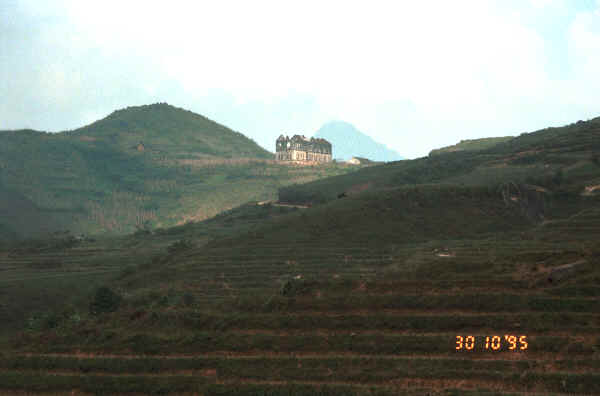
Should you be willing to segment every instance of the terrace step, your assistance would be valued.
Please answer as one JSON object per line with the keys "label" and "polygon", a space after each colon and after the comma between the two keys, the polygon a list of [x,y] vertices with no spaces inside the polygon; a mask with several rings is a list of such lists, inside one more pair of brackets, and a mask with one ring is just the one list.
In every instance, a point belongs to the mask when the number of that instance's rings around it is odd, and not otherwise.
{"label": "terrace step", "polygon": [[[333,354],[350,354],[387,356],[406,355],[436,355],[461,356],[470,358],[479,357],[490,357],[505,351],[514,358],[524,353],[530,356],[554,354],[555,357],[566,357],[573,358],[577,356],[595,358],[600,347],[600,340],[596,334],[574,333],[565,331],[563,335],[534,335],[509,329],[498,328],[488,331],[482,329],[431,334],[360,334],[337,334],[333,332],[277,335],[265,333],[242,334],[233,332],[211,331],[172,331],[162,334],[156,331],[150,334],[142,332],[119,336],[117,332],[86,330],[87,335],[81,335],[68,337],[54,336],[51,343],[43,344],[34,344],[25,339],[19,342],[21,350],[25,353],[71,353],[76,350],[82,353],[129,354],[145,354],[149,355],[227,353],[231,355],[265,353],[313,354],[327,351]],[[110,339],[111,343],[89,344],[89,337]],[[459,348],[459,337],[463,337],[464,347]],[[473,337],[470,341],[465,337]]]}
{"label": "terrace step", "polygon": [[360,367],[331,370],[321,362],[315,367],[303,367],[306,362],[291,361],[291,365],[282,367],[281,362],[275,361],[264,368],[274,365],[273,370],[265,370],[262,366],[245,366],[237,369],[232,365],[204,369],[198,373],[188,370],[171,374],[83,374],[79,371],[54,371],[47,373],[32,370],[0,371],[0,387],[4,389],[24,389],[30,391],[51,391],[76,389],[114,394],[126,392],[163,393],[201,390],[202,394],[231,394],[242,395],[248,391],[252,394],[261,389],[272,395],[304,395],[308,394],[345,395],[370,394],[369,390],[378,390],[377,394],[402,394],[397,391],[433,390],[441,386],[460,390],[491,389],[522,392],[533,390],[549,392],[566,392],[572,394],[587,394],[600,392],[600,375],[592,373],[540,372],[530,370],[519,372],[505,372],[497,370],[468,370],[407,367],[403,369],[393,366],[383,370],[375,365],[366,370]]}

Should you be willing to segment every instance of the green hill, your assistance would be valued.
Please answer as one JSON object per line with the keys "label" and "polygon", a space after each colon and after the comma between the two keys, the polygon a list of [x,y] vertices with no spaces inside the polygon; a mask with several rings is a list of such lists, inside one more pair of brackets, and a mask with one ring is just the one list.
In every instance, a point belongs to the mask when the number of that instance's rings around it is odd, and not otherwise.
{"label": "green hill", "polygon": [[243,135],[193,112],[171,106],[165,103],[133,107],[115,111],[105,118],[82,128],[64,133],[70,137],[74,137],[84,141],[105,142],[118,148],[124,152],[135,150],[141,141],[144,146],[144,152],[148,152],[154,157],[166,156],[170,158],[185,159],[195,159],[211,156],[226,158],[252,158],[273,159],[273,154],[258,146],[255,142]]}
{"label": "green hill", "polygon": [[432,150],[429,154],[429,156],[444,153],[467,150],[465,151],[483,150],[492,147],[497,144],[505,142],[513,138],[511,135],[506,137],[496,137],[476,139],[472,139],[462,140],[458,143],[454,145],[437,149]]}
{"label": "green hill", "polygon": [[118,234],[132,232],[141,227],[166,227],[192,220],[202,220],[249,201],[275,199],[278,187],[295,182],[304,182],[327,176],[352,171],[352,167],[333,164],[321,167],[292,168],[275,163],[271,154],[243,135],[194,113],[165,104],[155,104],[120,110],[97,122],[73,131],[52,134],[28,130],[0,132],[0,185],[7,192],[0,202],[0,213],[7,213],[0,223],[22,237],[38,237],[52,231],[68,229],[73,233],[97,234],[101,233]]}
{"label": "green hill", "polygon": [[0,186],[0,239],[17,239],[19,235],[22,235],[30,231],[31,224],[35,224],[38,235],[48,234],[53,230],[60,228],[60,222],[54,220],[55,212],[42,210],[37,207],[36,205],[23,195],[10,190],[1,185]]}
{"label": "green hill", "polygon": [[486,149],[444,152],[411,161],[401,161],[361,169],[355,173],[301,185],[293,185],[282,188],[279,194],[282,201],[303,204],[328,202],[335,199],[343,192],[350,195],[369,190],[384,190],[402,185],[413,185],[427,183],[437,183],[467,185],[493,185],[510,181],[553,187],[564,182],[571,190],[582,191],[587,182],[597,179],[599,169],[600,143],[600,117],[586,122],[581,121],[564,127],[547,129],[522,135],[494,145]]}
{"label": "green hill", "polygon": [[294,191],[313,206],[305,209],[275,204],[244,204],[205,221],[124,236],[79,242],[58,234],[53,240],[21,242],[0,250],[0,316],[5,334],[0,339],[0,390],[8,392],[120,394],[287,395],[587,395],[600,393],[600,193],[591,187],[599,185],[600,118],[586,122],[527,134],[482,151],[445,153],[427,158],[373,166],[303,186],[282,189],[282,193]]}

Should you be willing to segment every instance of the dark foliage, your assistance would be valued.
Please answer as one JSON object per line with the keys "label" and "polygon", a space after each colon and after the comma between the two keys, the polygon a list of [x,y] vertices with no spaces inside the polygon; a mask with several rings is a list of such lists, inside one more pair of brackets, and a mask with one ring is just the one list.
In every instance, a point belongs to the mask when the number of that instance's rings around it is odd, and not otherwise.
{"label": "dark foliage", "polygon": [[170,254],[174,254],[191,249],[195,246],[193,244],[190,240],[184,239],[177,241],[170,245],[167,249],[168,253]]}
{"label": "dark foliage", "polygon": [[113,312],[117,310],[121,304],[122,298],[121,296],[117,294],[109,288],[104,286],[97,289],[94,295],[93,299],[90,304],[90,313],[93,315],[100,315],[98,314]]}

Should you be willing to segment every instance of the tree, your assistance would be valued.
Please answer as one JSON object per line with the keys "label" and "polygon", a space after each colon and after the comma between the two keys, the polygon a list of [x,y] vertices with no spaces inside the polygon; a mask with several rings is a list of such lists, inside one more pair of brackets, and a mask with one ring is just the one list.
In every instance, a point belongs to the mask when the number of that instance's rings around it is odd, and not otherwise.
{"label": "tree", "polygon": [[122,300],[122,297],[114,292],[108,287],[101,287],[97,289],[94,297],[90,304],[90,313],[93,315],[98,315],[102,313],[113,312],[117,310]]}
{"label": "tree", "polygon": [[553,175],[552,178],[553,185],[560,186],[564,180],[564,176],[563,171],[562,169],[558,169]]}

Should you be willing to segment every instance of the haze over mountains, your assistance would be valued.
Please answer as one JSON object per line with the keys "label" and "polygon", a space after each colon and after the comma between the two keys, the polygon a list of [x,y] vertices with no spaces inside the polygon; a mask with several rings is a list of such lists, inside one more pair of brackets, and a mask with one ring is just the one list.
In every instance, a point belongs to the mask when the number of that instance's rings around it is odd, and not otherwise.
{"label": "haze over mountains", "polygon": [[314,136],[319,138],[323,138],[331,142],[333,147],[333,158],[347,160],[353,157],[360,157],[367,158],[374,161],[395,161],[404,159],[400,154],[390,149],[383,144],[377,142],[367,135],[360,131],[353,125],[347,122],[341,121],[331,121],[326,123],[316,132]]}

